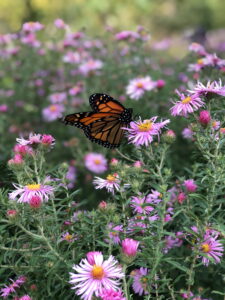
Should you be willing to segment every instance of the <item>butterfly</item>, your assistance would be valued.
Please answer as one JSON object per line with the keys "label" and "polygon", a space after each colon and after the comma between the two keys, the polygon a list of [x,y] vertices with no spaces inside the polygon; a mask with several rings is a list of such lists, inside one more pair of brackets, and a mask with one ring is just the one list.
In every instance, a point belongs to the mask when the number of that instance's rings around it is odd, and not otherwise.
{"label": "butterfly", "polygon": [[121,103],[114,99],[110,96],[105,94],[96,93],[89,97],[89,102],[91,107],[93,111],[89,112],[84,112],[71,114],[66,116],[61,120],[64,124],[69,125],[75,126],[82,129],[87,137],[93,142],[97,143],[105,147],[110,148],[114,148],[119,147],[124,134],[124,129],[132,120],[132,108],[126,109]]}

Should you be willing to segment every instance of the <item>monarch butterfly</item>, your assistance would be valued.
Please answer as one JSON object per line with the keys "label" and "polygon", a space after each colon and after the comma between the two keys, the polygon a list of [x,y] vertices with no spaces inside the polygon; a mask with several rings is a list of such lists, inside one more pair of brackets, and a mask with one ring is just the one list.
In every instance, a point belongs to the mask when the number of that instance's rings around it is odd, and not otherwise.
{"label": "monarch butterfly", "polygon": [[89,96],[89,102],[93,112],[84,112],[71,114],[66,116],[61,120],[64,124],[69,125],[75,126],[82,129],[87,137],[93,142],[97,143],[105,147],[110,148],[114,148],[119,147],[124,133],[123,127],[125,127],[131,122],[132,118],[132,108],[127,109],[119,102],[108,95],[104,94],[97,93]]}

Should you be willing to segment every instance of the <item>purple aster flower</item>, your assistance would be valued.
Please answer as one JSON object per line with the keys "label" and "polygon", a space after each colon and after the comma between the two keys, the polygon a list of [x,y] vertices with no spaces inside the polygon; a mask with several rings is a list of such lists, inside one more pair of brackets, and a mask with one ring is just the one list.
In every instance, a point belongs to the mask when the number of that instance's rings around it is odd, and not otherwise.
{"label": "purple aster flower", "polygon": [[149,293],[148,289],[147,291],[149,285],[148,282],[148,271],[150,271],[146,268],[141,267],[140,269],[137,269],[132,272],[135,275],[132,275],[133,279],[133,282],[132,287],[135,293],[140,295],[139,296],[150,294]]}
{"label": "purple aster flower", "polygon": [[213,82],[208,81],[206,85],[203,85],[203,83],[199,82],[197,84],[194,88],[193,90],[189,90],[189,92],[193,95],[200,96],[204,96],[204,97],[216,95],[225,96],[225,86],[222,85],[222,83],[221,78],[218,82],[216,81],[211,81]]}
{"label": "purple aster flower", "polygon": [[94,184],[96,189],[101,189],[106,188],[109,193],[110,191],[113,195],[116,189],[118,191],[120,187],[120,182],[118,174],[114,173],[116,174],[111,175],[111,174],[106,177],[106,179],[103,179],[99,177],[95,177],[93,184]]}
{"label": "purple aster flower", "polygon": [[155,135],[159,136],[160,133],[162,128],[167,125],[170,121],[171,120],[164,120],[166,121],[156,123],[155,120],[156,122],[157,117],[152,117],[151,119],[142,121],[142,120],[135,122],[131,122],[130,124],[130,128],[125,128],[123,129],[128,131],[128,139],[129,141],[137,146],[143,145],[147,146],[152,142]]}
{"label": "purple aster flower", "polygon": [[99,60],[89,59],[89,60],[84,63],[83,63],[79,66],[79,70],[82,75],[87,76],[94,73],[95,74],[96,74],[96,70],[102,69],[103,65],[103,62]]}
{"label": "purple aster flower", "polygon": [[44,184],[39,184],[33,183],[25,186],[20,185],[18,184],[14,184],[14,187],[17,189],[9,194],[9,199],[11,200],[15,200],[19,203],[24,203],[28,202],[29,203],[33,196],[39,196],[42,202],[47,202],[51,196],[52,197],[54,194],[54,188],[51,186]]}
{"label": "purple aster flower", "polygon": [[132,197],[130,204],[130,205],[133,209],[134,213],[143,214],[148,214],[154,210],[155,209],[151,206],[146,204],[148,203],[147,199],[149,198],[145,197]]}
{"label": "purple aster flower", "polygon": [[103,289],[99,296],[100,296],[101,300],[126,300],[126,299],[123,294],[121,290],[116,291],[112,289]]}
{"label": "purple aster flower", "polygon": [[157,82],[153,81],[150,76],[145,76],[147,77],[137,78],[130,81],[128,87],[127,85],[126,91],[127,95],[129,95],[131,99],[138,100],[143,96],[146,91],[149,91],[157,87]]}
{"label": "purple aster flower", "polygon": [[53,104],[43,109],[42,112],[43,119],[47,122],[51,122],[56,120],[62,116],[62,114],[65,110],[64,106],[61,104]]}
{"label": "purple aster flower", "polygon": [[7,298],[11,293],[15,293],[16,291],[15,289],[20,287],[20,286],[26,282],[26,278],[25,276],[21,276],[15,281],[11,279],[10,279],[12,283],[8,286],[6,286],[3,288],[1,288],[0,293],[1,293],[0,296],[4,298]]}
{"label": "purple aster flower", "polygon": [[201,107],[204,106],[204,102],[201,100],[199,96],[195,94],[186,96],[182,93],[181,93],[177,90],[176,92],[180,98],[181,100],[177,102],[174,102],[174,106],[170,109],[172,117],[173,116],[182,116],[187,117],[187,115],[196,111]]}
{"label": "purple aster flower", "polygon": [[73,286],[72,289],[76,289],[76,294],[80,296],[83,300],[91,300],[94,294],[97,298],[101,294],[103,289],[110,289],[117,290],[120,283],[119,280],[124,277],[124,273],[123,273],[121,268],[118,264],[117,260],[113,256],[109,256],[104,262],[102,253],[94,254],[94,264],[90,264],[87,259],[82,259],[79,265],[74,265],[73,268],[77,273],[70,273],[71,278],[70,282]]}
{"label": "purple aster flower", "polygon": [[182,132],[182,134],[183,138],[191,140],[193,140],[193,136],[194,132],[189,128],[184,128]]}
{"label": "purple aster flower", "polygon": [[[108,225],[109,233],[109,237],[113,242],[115,244],[119,244],[121,240],[120,237],[120,233],[123,232],[123,226],[121,225],[116,225],[115,227],[113,223],[109,223]],[[109,242],[108,240],[105,241]]]}
{"label": "purple aster flower", "polygon": [[19,138],[16,139],[17,143],[21,145],[29,145],[40,144],[42,142],[42,138],[41,134],[38,134],[30,133],[28,139],[24,139],[23,137]]}
{"label": "purple aster flower", "polygon": [[50,95],[49,98],[49,99],[52,104],[56,104],[57,103],[59,104],[65,101],[66,99],[66,95],[67,97],[66,93],[62,92],[64,93],[55,93]]}
{"label": "purple aster flower", "polygon": [[104,173],[107,169],[107,161],[105,157],[101,154],[97,153],[88,153],[85,157],[85,167],[89,170],[95,173],[99,174]]}
{"label": "purple aster flower", "polygon": [[222,258],[224,249],[220,241],[216,240],[216,238],[210,237],[207,235],[206,234],[205,239],[199,246],[199,250],[207,256],[207,257],[206,258],[204,255],[202,258],[202,263],[206,266],[208,266],[211,261],[207,258],[208,256],[209,257],[214,260],[214,262],[215,264],[220,263],[220,258],[221,256]]}

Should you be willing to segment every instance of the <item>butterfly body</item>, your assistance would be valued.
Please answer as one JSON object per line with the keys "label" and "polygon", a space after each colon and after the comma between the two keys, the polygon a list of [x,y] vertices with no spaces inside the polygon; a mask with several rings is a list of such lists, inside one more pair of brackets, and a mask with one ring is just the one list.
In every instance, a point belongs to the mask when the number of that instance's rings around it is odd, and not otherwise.
{"label": "butterfly body", "polygon": [[105,147],[110,148],[114,148],[119,147],[121,141],[124,134],[123,128],[128,126],[132,119],[132,109],[127,109],[119,102],[111,97],[105,94],[92,94],[89,99],[90,105],[93,111],[89,112],[76,113],[69,115],[62,119],[62,122],[67,125],[75,126],[82,129],[87,137],[93,142],[97,143]]}

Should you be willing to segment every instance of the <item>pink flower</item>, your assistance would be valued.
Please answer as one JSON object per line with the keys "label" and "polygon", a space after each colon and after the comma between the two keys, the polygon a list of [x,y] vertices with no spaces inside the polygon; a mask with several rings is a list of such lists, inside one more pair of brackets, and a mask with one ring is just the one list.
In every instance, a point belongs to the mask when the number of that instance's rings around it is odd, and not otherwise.
{"label": "pink flower", "polygon": [[40,144],[41,142],[41,134],[38,134],[30,133],[28,138],[27,140],[23,138],[17,138],[16,140],[18,144],[23,145],[31,145]]}
{"label": "pink flower", "polygon": [[214,262],[215,264],[220,263],[220,258],[221,256],[222,258],[224,249],[220,241],[216,240],[216,238],[210,237],[207,235],[206,234],[205,239],[199,246],[199,251],[205,254],[202,258],[202,263],[206,266],[208,266],[211,261],[206,257],[204,257],[207,256],[214,260]]}
{"label": "pink flower", "polygon": [[60,104],[53,104],[43,109],[42,112],[43,119],[47,122],[51,122],[56,120],[62,116],[62,114],[65,110],[64,106]]}
{"label": "pink flower", "polygon": [[159,89],[164,87],[166,83],[165,82],[164,80],[160,79],[158,81],[157,79],[156,86],[158,89]]}
{"label": "pink flower", "polygon": [[75,96],[81,93],[82,91],[83,93],[84,87],[82,82],[78,82],[80,83],[77,83],[74,87],[70,88],[69,93],[71,96]]}
{"label": "pink flower", "polygon": [[140,295],[139,296],[150,294],[149,293],[148,288],[149,287],[148,280],[148,269],[146,268],[141,267],[140,269],[137,269],[133,271],[134,275],[132,275],[133,279],[133,282],[132,287],[135,293]]}
{"label": "pink flower", "polygon": [[193,179],[187,179],[189,180],[185,180],[184,183],[185,189],[186,187],[187,192],[191,192],[191,193],[196,191],[197,187],[197,186]]}
{"label": "pink flower", "polygon": [[181,238],[183,237],[183,233],[181,232],[177,232],[176,235],[176,237],[170,236],[166,236],[165,239],[165,245],[164,250],[163,248],[164,253],[168,253],[169,250],[176,247],[180,247],[183,243],[183,240]]}
{"label": "pink flower", "polygon": [[104,173],[107,169],[107,161],[105,157],[102,154],[98,153],[88,153],[85,157],[85,167],[89,170],[95,173],[99,174]]}
{"label": "pink flower", "polygon": [[193,136],[194,132],[189,128],[184,128],[182,132],[182,136],[186,139],[188,139],[192,140],[193,138]]}
{"label": "pink flower", "polygon": [[142,120],[135,122],[131,122],[130,124],[130,128],[125,128],[123,129],[128,131],[128,140],[136,146],[144,145],[147,146],[153,141],[153,137],[157,134],[158,138],[162,128],[170,122],[170,120],[168,120],[161,122],[157,123],[155,122],[157,118],[158,117],[152,117],[151,119],[142,121]]}
{"label": "pink flower", "polygon": [[94,255],[94,264],[90,264],[87,259],[82,259],[79,265],[74,265],[73,268],[77,273],[70,273],[71,278],[70,282],[73,286],[72,289],[76,289],[76,294],[81,297],[81,299],[87,300],[91,300],[94,294],[97,298],[101,294],[103,289],[109,289],[118,290],[119,280],[124,277],[124,273],[122,271],[121,267],[118,266],[117,262],[113,256],[109,256],[108,260],[103,261],[103,255],[100,253]]}
{"label": "pink flower", "polygon": [[1,104],[0,107],[0,112],[7,112],[8,110],[8,106],[5,104]]}
{"label": "pink flower", "polygon": [[17,216],[18,212],[15,210],[7,210],[6,214],[8,218],[15,218]]}
{"label": "pink flower", "polygon": [[100,294],[99,297],[100,295],[101,300],[126,300],[126,299],[123,295],[122,291],[120,290],[116,291],[112,289],[103,289]]}
{"label": "pink flower", "polygon": [[128,238],[126,238],[126,239],[122,241],[122,253],[129,257],[133,257],[137,255],[138,245],[139,247],[139,242],[135,240]]}
{"label": "pink flower", "polygon": [[149,76],[144,77],[138,78],[137,78],[130,81],[128,86],[126,88],[126,92],[130,97],[132,99],[137,100],[141,98],[147,90],[148,91],[149,91],[155,88],[157,84],[157,83],[152,80]]}
{"label": "pink flower", "polygon": [[144,197],[135,197],[133,196],[131,200],[130,205],[133,209],[134,213],[141,214],[148,214],[154,210],[154,208],[152,206],[148,205],[148,198]]}
{"label": "pink flower", "polygon": [[137,32],[129,31],[122,31],[118,33],[115,36],[116,39],[119,40],[126,40],[135,41],[135,40],[140,38],[140,36]]}
{"label": "pink flower", "polygon": [[38,48],[41,46],[41,42],[38,40],[37,39],[35,34],[33,33],[29,33],[25,35],[26,36],[21,37],[21,43],[25,44],[26,45],[30,45],[31,47]]}
{"label": "pink flower", "polygon": [[63,20],[58,18],[58,19],[55,20],[54,23],[55,26],[60,29],[65,29],[66,27],[66,25]]}
{"label": "pink flower", "polygon": [[103,62],[99,60],[89,59],[89,60],[84,63],[83,63],[79,66],[79,70],[82,75],[87,76],[91,74],[96,73],[95,71],[101,69],[102,69],[103,65]]}
{"label": "pink flower", "polygon": [[22,30],[28,32],[34,32],[39,31],[44,28],[44,25],[38,22],[26,22],[28,23],[24,23],[22,27]]}
{"label": "pink flower", "polygon": [[20,296],[19,300],[32,300],[32,299],[29,295],[25,295],[21,297]]}
{"label": "pink flower", "polygon": [[33,196],[39,196],[42,202],[47,202],[51,196],[52,198],[53,196],[54,188],[51,186],[43,184],[39,184],[33,183],[34,184],[29,184],[25,186],[20,185],[18,184],[14,184],[14,187],[17,189],[9,194],[9,199],[11,200],[15,200],[19,203],[23,203],[28,202],[28,204]]}
{"label": "pink flower", "polygon": [[172,117],[173,116],[181,116],[188,117],[186,116],[190,113],[192,113],[197,110],[201,107],[204,106],[204,102],[200,99],[198,95],[191,95],[185,96],[182,92],[181,94],[178,90],[176,91],[179,96],[181,100],[173,104],[175,105],[170,109]]}
{"label": "pink flower", "polygon": [[194,42],[195,43],[191,43],[190,47],[189,45],[189,50],[195,52],[200,55],[205,56],[207,53],[205,49],[201,44]]}
{"label": "pink flower", "polygon": [[115,190],[117,190],[118,191],[120,187],[120,181],[118,175],[116,173],[112,175],[111,174],[106,177],[106,179],[103,179],[99,177],[95,177],[93,184],[94,184],[96,189],[101,189],[106,188],[109,193],[110,191],[113,195]]}
{"label": "pink flower", "polygon": [[77,64],[81,62],[81,55],[77,52],[68,51],[63,57],[63,61],[66,63],[75,64]]}
{"label": "pink flower", "polygon": [[[113,223],[110,223],[108,224],[109,234],[108,234],[110,239],[111,239],[114,244],[119,244],[121,240],[120,239],[120,233],[123,232],[123,226],[121,225],[116,225],[115,227]],[[105,241],[109,242],[108,240]]]}
{"label": "pink flower", "polygon": [[77,173],[76,168],[72,165],[70,165],[66,174],[66,178],[69,182],[68,184],[68,188],[70,189],[74,187],[75,181],[77,177]]}
{"label": "pink flower", "polygon": [[29,201],[29,203],[30,207],[36,209],[41,207],[42,201],[41,197],[36,195],[35,195],[31,197]]}
{"label": "pink flower", "polygon": [[212,120],[212,124],[211,122],[212,128],[214,130],[218,130],[220,127],[220,121],[214,120]]}
{"label": "pink flower", "polygon": [[210,123],[211,119],[210,112],[206,110],[204,110],[200,112],[199,117],[199,121],[201,125],[206,126]]}
{"label": "pink flower", "polygon": [[7,298],[11,293],[15,293],[17,288],[18,288],[26,282],[26,278],[25,276],[21,276],[15,281],[14,281],[11,279],[10,279],[12,283],[8,286],[5,286],[5,288],[1,288],[0,293],[1,293],[0,296],[4,298]]}
{"label": "pink flower", "polygon": [[108,205],[107,206],[107,202],[103,201],[101,201],[98,206],[99,209],[103,211],[106,210]]}
{"label": "pink flower", "polygon": [[53,146],[55,142],[55,139],[50,135],[43,134],[41,140],[41,144],[48,147],[51,146]]}
{"label": "pink flower", "polygon": [[91,251],[93,252],[89,252],[86,254],[88,262],[90,263],[88,264],[94,265],[95,263],[95,255],[101,255],[101,252],[97,251]]}
{"label": "pink flower", "polygon": [[189,90],[189,91],[192,95],[208,97],[209,96],[217,95],[221,96],[225,96],[225,86],[222,85],[222,83],[221,79],[218,81],[211,81],[213,82],[208,81],[206,85],[204,85],[200,82],[197,83],[193,90]]}
{"label": "pink flower", "polygon": [[74,235],[73,235],[68,232],[66,232],[62,234],[62,236],[61,240],[64,241],[62,240],[69,242],[73,242],[76,238],[75,239]]}
{"label": "pink flower", "polygon": [[55,94],[51,94],[49,97],[50,102],[53,104],[59,104],[65,101],[66,99],[66,95],[67,97],[66,93],[53,93]]}
{"label": "pink flower", "polygon": [[177,199],[180,205],[181,204],[182,204],[186,198],[186,196],[184,192],[180,192],[177,197]]}
{"label": "pink flower", "polygon": [[25,163],[24,162],[23,158],[21,154],[15,154],[13,158],[8,161],[9,166],[21,166]]}

